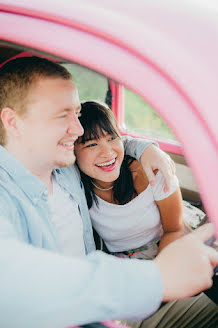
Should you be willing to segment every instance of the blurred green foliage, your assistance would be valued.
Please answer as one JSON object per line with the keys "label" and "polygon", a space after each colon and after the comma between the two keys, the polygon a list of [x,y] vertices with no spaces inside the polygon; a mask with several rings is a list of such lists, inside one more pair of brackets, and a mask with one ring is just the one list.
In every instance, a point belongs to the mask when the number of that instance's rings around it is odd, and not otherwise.
{"label": "blurred green foliage", "polygon": [[73,76],[73,79],[79,91],[79,94],[81,101],[88,100],[99,100],[104,102],[105,101],[105,97],[107,90],[107,79],[106,77],[80,65],[71,63],[69,64],[64,64],[63,66],[67,68]]}
{"label": "blurred green foliage", "polygon": [[142,98],[130,90],[125,87],[125,125],[127,130],[136,133],[140,135],[148,136],[158,138],[164,140],[176,141],[176,137],[160,116],[155,112],[153,108],[146,103]]}

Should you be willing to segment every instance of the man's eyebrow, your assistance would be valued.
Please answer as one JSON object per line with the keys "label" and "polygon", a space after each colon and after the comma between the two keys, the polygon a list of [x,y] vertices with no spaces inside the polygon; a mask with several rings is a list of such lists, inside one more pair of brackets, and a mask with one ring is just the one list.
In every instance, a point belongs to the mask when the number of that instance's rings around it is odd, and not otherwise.
{"label": "man's eyebrow", "polygon": [[64,108],[57,110],[56,114],[62,113],[65,112],[69,112],[73,110],[73,108]]}
{"label": "man's eyebrow", "polygon": [[64,108],[57,110],[55,114],[57,115],[63,113],[68,112],[66,113],[73,111],[81,111],[81,106],[77,106],[75,109],[73,106],[69,108],[67,107],[68,108]]}

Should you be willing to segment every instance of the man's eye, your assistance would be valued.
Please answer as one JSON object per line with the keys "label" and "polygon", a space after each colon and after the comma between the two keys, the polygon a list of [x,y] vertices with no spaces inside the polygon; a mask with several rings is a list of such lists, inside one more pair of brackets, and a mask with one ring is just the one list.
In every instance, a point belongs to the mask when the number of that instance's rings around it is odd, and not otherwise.
{"label": "man's eye", "polygon": [[66,118],[67,116],[67,114],[63,114],[63,115],[58,116],[58,118]]}

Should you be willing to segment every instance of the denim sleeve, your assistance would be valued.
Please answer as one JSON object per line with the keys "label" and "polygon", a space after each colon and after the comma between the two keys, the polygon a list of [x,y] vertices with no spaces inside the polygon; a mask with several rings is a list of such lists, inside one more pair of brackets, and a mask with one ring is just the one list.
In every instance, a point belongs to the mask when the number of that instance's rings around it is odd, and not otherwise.
{"label": "denim sleeve", "polygon": [[157,310],[162,300],[162,283],[160,273],[155,263],[151,261],[129,260],[120,259],[96,251],[83,258],[72,258],[28,245],[13,238],[0,238],[0,265],[1,269],[0,284],[1,295],[0,300],[0,327],[21,328],[53,328],[66,327],[111,319],[139,319],[147,317]]}
{"label": "denim sleeve", "polygon": [[17,218],[17,209],[12,199],[5,193],[1,192],[0,205],[0,266],[1,270],[0,279],[0,327],[9,328],[15,328],[19,327],[26,328],[55,328],[66,327],[113,319],[130,319],[135,320],[147,317],[157,310],[162,300],[162,282],[160,273],[155,263],[151,261],[129,260],[119,259],[112,256],[95,251],[82,258],[73,258],[64,256],[51,251],[32,246],[26,242],[28,235],[28,228],[24,228]]}
{"label": "denim sleeve", "polygon": [[150,145],[152,144],[157,146],[159,145],[155,142],[154,141],[140,138],[135,138],[128,136],[123,136],[122,139],[124,144],[125,154],[130,156],[140,161],[141,156],[146,148]]}

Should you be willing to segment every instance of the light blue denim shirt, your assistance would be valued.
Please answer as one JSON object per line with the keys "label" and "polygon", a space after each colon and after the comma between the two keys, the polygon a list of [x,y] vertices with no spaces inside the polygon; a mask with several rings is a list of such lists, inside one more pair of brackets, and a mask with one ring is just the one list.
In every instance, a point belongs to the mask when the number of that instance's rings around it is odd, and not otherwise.
{"label": "light blue denim shirt", "polygon": [[[17,236],[20,240],[37,247],[43,248],[57,252],[61,252],[57,240],[55,233],[55,229],[50,220],[51,216],[50,210],[48,204],[48,191],[46,186],[35,176],[27,169],[12,155],[4,148],[0,146],[0,190],[1,196],[0,203],[13,228],[12,234]],[[95,246],[93,238],[92,229],[82,184],[80,180],[80,176],[76,165],[62,169],[58,169],[54,171],[56,179],[60,186],[70,193],[71,197],[75,199],[79,206],[80,213],[83,221],[84,233],[84,241],[87,253],[95,250]],[[1,238],[6,234],[9,238],[10,232],[4,232],[3,229],[0,233]]]}
{"label": "light blue denim shirt", "polygon": [[48,328],[63,327],[110,319],[119,319],[124,318],[135,319],[149,316],[159,307],[162,297],[162,283],[159,271],[152,261],[137,261],[131,260],[123,261],[95,250],[91,224],[79,172],[75,166],[62,169],[57,169],[54,173],[59,184],[77,201],[83,222],[84,230],[84,241],[87,253],[92,253],[85,258],[72,258],[61,255],[61,250],[58,244],[54,228],[50,220],[50,212],[47,201],[48,191],[45,185],[4,148],[0,146],[0,265],[1,269],[0,282],[0,327],[9,328],[17,327]]}

